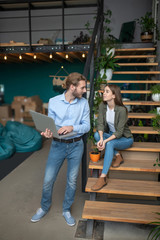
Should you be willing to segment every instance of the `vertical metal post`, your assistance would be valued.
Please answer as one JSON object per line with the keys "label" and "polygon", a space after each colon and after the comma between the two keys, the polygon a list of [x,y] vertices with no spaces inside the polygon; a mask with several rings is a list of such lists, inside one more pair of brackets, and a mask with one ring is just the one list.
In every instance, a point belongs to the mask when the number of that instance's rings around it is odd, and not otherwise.
{"label": "vertical metal post", "polygon": [[84,146],[84,150],[82,158],[82,192],[85,192],[85,189],[87,177],[87,135],[86,133],[83,137]]}
{"label": "vertical metal post", "polygon": [[[94,68],[93,63],[94,59],[94,55],[95,39],[97,32],[98,31],[101,17],[103,14],[103,0],[99,0],[98,11],[96,20],[93,32],[92,38],[88,55],[86,61],[83,74],[87,79],[90,68],[91,64],[92,64],[92,69],[93,73],[89,73],[92,75],[92,78],[90,78],[91,82],[90,83],[90,87],[94,87]],[[85,192],[85,187],[87,179],[87,165],[88,167],[87,160],[87,134],[85,134],[84,138],[83,136],[84,144],[84,151],[82,159],[82,192]],[[92,95],[94,99],[94,92]],[[100,44],[100,41],[99,42]]]}
{"label": "vertical metal post", "polygon": [[64,0],[62,2],[62,39],[63,51],[64,49]]}
{"label": "vertical metal post", "polygon": [[[156,60],[159,64],[160,62],[160,40],[157,40],[157,44],[156,55]],[[157,3],[158,8],[157,15],[157,28],[160,35],[160,1],[159,4]],[[160,71],[160,67],[158,64],[157,69],[159,71]],[[158,75],[157,74],[157,79],[160,80],[160,76]]]}
{"label": "vertical metal post", "polygon": [[32,36],[31,23],[31,5],[32,4],[28,3],[28,13],[29,27],[29,41],[30,51],[32,51]]}

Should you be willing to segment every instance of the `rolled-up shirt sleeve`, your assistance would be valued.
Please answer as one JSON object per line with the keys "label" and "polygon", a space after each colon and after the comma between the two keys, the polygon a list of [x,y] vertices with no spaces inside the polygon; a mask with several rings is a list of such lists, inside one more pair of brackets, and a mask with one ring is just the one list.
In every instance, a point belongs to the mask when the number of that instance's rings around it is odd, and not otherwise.
{"label": "rolled-up shirt sleeve", "polygon": [[81,119],[80,124],[77,124],[73,125],[73,130],[80,134],[82,134],[87,133],[90,129],[90,111],[88,103],[88,102],[87,100],[85,105],[84,105],[82,118]]}

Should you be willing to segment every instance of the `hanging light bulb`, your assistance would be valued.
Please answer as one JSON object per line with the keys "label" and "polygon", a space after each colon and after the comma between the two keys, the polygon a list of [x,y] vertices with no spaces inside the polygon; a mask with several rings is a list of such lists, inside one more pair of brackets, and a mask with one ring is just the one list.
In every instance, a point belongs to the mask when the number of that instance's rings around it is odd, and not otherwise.
{"label": "hanging light bulb", "polygon": [[7,56],[5,54],[4,59],[5,60],[7,60]]}
{"label": "hanging light bulb", "polygon": [[85,53],[83,53],[82,56],[82,58],[85,58]]}
{"label": "hanging light bulb", "polygon": [[70,58],[69,57],[68,54],[65,55],[66,59]]}
{"label": "hanging light bulb", "polygon": [[35,60],[37,57],[35,53],[33,57]]}
{"label": "hanging light bulb", "polygon": [[19,54],[19,59],[22,60],[22,56],[20,55]]}
{"label": "hanging light bulb", "polygon": [[52,59],[53,57],[52,53],[50,53],[49,58]]}

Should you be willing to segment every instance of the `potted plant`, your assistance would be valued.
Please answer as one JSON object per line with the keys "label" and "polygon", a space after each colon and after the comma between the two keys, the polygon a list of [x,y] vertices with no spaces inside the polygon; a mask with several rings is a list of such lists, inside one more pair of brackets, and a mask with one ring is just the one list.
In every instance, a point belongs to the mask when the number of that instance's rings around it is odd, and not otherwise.
{"label": "potted plant", "polygon": [[88,140],[89,138],[91,142],[91,151],[89,152],[90,160],[93,162],[98,162],[100,160],[101,154],[97,147],[96,146],[96,142],[94,138],[94,132],[93,127],[91,131],[90,129]]}
{"label": "potted plant", "polygon": [[150,90],[152,94],[152,100],[156,102],[159,102],[160,100],[160,84],[156,84],[152,86]]}
{"label": "potted plant", "polygon": [[84,34],[83,31],[81,31],[79,36],[74,36],[75,40],[74,39],[73,44],[79,44],[83,43],[88,44],[90,42],[90,38],[88,34]]}
{"label": "potted plant", "polygon": [[101,79],[104,81],[110,80],[112,79],[113,71],[114,71],[116,67],[117,68],[120,66],[116,63],[118,60],[119,59],[115,59],[113,55],[112,57],[112,53],[111,53],[107,55],[106,56],[106,51],[104,54],[104,49],[102,49],[102,53],[100,57],[97,60],[96,65],[96,69],[99,70]]}
{"label": "potted plant", "polygon": [[146,16],[143,16],[138,19],[136,19],[136,22],[140,25],[141,29],[141,40],[144,42],[151,42],[153,37],[153,31],[156,27],[156,24],[154,22],[154,18],[152,16],[151,12],[148,12],[144,15]]}

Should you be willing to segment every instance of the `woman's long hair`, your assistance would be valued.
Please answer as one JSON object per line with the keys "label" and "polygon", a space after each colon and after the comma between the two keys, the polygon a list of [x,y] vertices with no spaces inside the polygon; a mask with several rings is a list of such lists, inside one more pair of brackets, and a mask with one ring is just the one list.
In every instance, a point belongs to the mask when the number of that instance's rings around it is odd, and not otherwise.
{"label": "woman's long hair", "polygon": [[115,101],[115,105],[121,106],[125,108],[127,113],[128,113],[128,111],[126,107],[124,105],[122,99],[120,87],[114,84],[107,84],[106,87],[108,86],[109,88],[115,96],[114,103]]}

